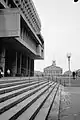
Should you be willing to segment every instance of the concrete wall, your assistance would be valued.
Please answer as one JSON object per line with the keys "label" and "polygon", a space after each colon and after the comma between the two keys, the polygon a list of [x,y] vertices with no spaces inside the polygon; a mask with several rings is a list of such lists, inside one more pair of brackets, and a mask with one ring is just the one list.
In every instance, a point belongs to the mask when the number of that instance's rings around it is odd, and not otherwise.
{"label": "concrete wall", "polygon": [[42,59],[44,58],[44,51],[43,47],[39,44],[38,44],[36,49],[37,53],[38,56],[43,58]]}
{"label": "concrete wall", "polygon": [[27,24],[24,19],[22,15],[21,17],[22,13],[21,15],[18,9],[8,8],[10,9],[4,9],[0,10],[0,37],[15,37],[16,41],[17,40],[23,44],[23,46],[24,46],[29,49],[29,51],[33,53],[35,55],[35,59],[40,59],[42,58],[43,60],[44,56],[44,48],[41,48],[43,47],[39,44],[41,43],[38,43],[35,37],[32,37],[34,36],[30,34],[32,34],[29,30],[28,32],[29,28],[28,29]]}
{"label": "concrete wall", "polygon": [[[2,69],[4,74],[5,70],[5,48],[3,46],[2,49],[0,45],[0,66]],[[4,75],[3,74],[3,76],[4,76]]]}
{"label": "concrete wall", "polygon": [[7,9],[5,10],[0,10],[0,37],[4,37],[15,36],[20,36],[20,17],[19,13],[13,10],[13,12],[11,9]]}

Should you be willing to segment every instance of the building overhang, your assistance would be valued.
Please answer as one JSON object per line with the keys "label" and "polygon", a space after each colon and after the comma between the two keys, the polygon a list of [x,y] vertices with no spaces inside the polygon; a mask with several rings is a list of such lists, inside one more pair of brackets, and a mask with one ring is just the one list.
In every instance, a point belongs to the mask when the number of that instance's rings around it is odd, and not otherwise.
{"label": "building overhang", "polygon": [[4,38],[6,37],[0,39],[0,44],[3,44],[5,48],[10,49],[10,48],[15,50],[16,51],[20,52],[24,54],[26,55],[24,56],[28,56],[32,58],[33,59],[43,59],[43,57],[42,57],[38,55],[37,56],[37,52],[33,51],[30,47],[25,44],[25,41],[23,44],[22,40],[18,39],[20,38],[15,38],[11,37],[13,38],[9,37]]}
{"label": "building overhang", "polygon": [[[1,21],[2,23],[3,21],[3,26],[1,22],[0,24],[1,24],[0,31],[0,37],[3,38],[10,38],[12,39],[13,37],[13,40],[10,41],[9,39],[7,42],[11,42],[13,43],[17,46],[15,47],[17,48],[19,44],[19,47],[22,51],[22,48],[24,52],[25,51],[31,54],[31,57],[32,55],[34,59],[43,59],[44,57],[44,49],[43,44],[44,44],[42,40],[42,37],[38,37],[37,35],[33,30],[26,19],[26,18],[22,12],[15,8],[11,8],[7,9],[1,9],[0,11],[0,15]],[[20,35],[20,16],[22,17],[25,22],[25,25],[28,30],[28,32],[31,34],[29,35],[33,37],[36,44],[35,46],[35,50],[33,49],[29,46],[28,46],[27,42],[26,42],[23,40],[21,40]],[[17,41],[16,43],[18,44],[15,44],[15,43],[15,41]],[[3,15],[3,19],[2,21],[2,17]]]}
{"label": "building overhang", "polygon": [[26,25],[34,38],[35,38],[36,42],[39,42],[37,43],[42,44],[39,38],[35,32],[33,30],[30,25],[28,21],[24,15],[20,9],[20,12],[17,8],[18,11],[17,12],[19,11],[20,14],[26,23]]}
{"label": "building overhang", "polygon": [[42,44],[43,40],[42,41],[43,37],[42,39],[41,34],[39,34],[37,35],[33,30],[30,25],[28,21],[22,12],[22,11],[16,8],[9,8],[5,9],[0,9],[0,15],[3,14],[3,15],[10,14],[16,14],[21,15],[21,16],[25,22],[28,29],[31,33],[31,34],[35,39],[36,42],[40,44]]}

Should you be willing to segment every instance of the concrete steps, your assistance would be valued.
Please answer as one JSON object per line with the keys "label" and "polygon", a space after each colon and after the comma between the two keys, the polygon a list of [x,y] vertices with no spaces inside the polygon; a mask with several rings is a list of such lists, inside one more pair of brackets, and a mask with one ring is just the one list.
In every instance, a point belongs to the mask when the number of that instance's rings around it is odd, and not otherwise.
{"label": "concrete steps", "polygon": [[[11,81],[7,83],[8,82],[3,82],[2,84],[2,80],[0,85],[4,86],[5,87],[1,87],[0,92],[0,120],[31,120],[35,119],[36,120],[43,120],[47,119],[51,109],[51,107],[58,92],[60,85],[51,81],[46,80],[42,80],[38,81],[38,80],[33,81],[33,80],[30,82],[23,80],[24,81],[19,81],[15,82],[15,80],[11,82]],[[21,83],[17,85],[14,83]],[[12,83],[15,84],[15,85],[12,85]]]}
{"label": "concrete steps", "polygon": [[60,102],[60,98],[61,90],[63,86],[59,85],[59,88],[55,97],[55,100],[54,98],[51,106],[50,111],[50,112],[47,119],[50,120],[59,120],[59,116]]}
{"label": "concrete steps", "polygon": [[[17,85],[14,86],[8,86],[8,87],[5,87],[3,88],[1,87],[1,89],[0,89],[0,94],[4,94],[4,93],[7,93],[15,90],[20,89],[25,87],[28,87],[32,85],[34,85],[37,84],[38,85],[41,81],[37,81],[35,82],[35,81],[33,81],[29,83],[28,81],[27,83],[23,83],[19,85],[18,83]],[[42,80],[43,81],[43,80]]]}
{"label": "concrete steps", "polygon": [[[25,80],[21,81],[12,81],[14,82],[8,81],[9,82],[3,81],[5,82],[4,84],[2,80],[0,84],[0,89],[3,88],[9,87],[17,85],[20,85],[21,83],[21,85],[26,83],[30,83],[28,84],[32,83],[31,84],[36,82],[40,82],[38,80],[34,81],[34,80],[29,81]],[[40,81],[42,81],[41,79]]]}
{"label": "concrete steps", "polygon": [[[34,118],[35,117],[35,119],[36,120],[43,120],[47,119],[47,117],[49,113],[50,109],[53,99],[55,99],[56,94],[59,86],[57,84],[56,87],[54,86],[55,87],[51,86],[52,88],[49,89],[49,92],[46,98],[45,99],[44,104],[43,102],[43,107],[42,105],[40,110],[39,108],[36,112],[37,113],[38,112],[37,116],[36,117],[34,115],[36,114],[34,112],[33,117],[32,115],[30,119]],[[39,109],[39,113],[38,111]],[[53,90],[50,90],[51,89]]]}
{"label": "concrete steps", "polygon": [[35,89],[33,88],[38,88],[39,86],[44,85],[44,86],[47,85],[47,82],[42,82],[37,85],[34,85],[26,87],[13,91],[9,92],[5,94],[0,95],[0,103],[5,101],[6,100],[10,99],[11,98],[16,97],[16,96],[29,91]]}

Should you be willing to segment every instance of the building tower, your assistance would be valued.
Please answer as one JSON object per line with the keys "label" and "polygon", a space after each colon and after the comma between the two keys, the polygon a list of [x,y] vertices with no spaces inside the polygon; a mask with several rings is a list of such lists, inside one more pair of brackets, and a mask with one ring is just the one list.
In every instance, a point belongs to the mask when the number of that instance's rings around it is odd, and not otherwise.
{"label": "building tower", "polygon": [[56,61],[52,61],[52,65],[55,66],[56,66]]}

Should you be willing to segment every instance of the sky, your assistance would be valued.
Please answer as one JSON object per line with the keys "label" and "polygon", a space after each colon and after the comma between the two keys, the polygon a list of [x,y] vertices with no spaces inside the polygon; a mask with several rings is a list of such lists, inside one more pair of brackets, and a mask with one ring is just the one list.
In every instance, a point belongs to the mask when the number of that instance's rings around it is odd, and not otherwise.
{"label": "sky", "polygon": [[52,60],[56,60],[56,65],[62,68],[63,68],[63,72],[68,70],[68,64],[67,53],[71,53],[71,60],[70,58],[71,63],[70,67],[72,72],[73,71],[79,69],[80,69],[80,1],[79,1],[76,3],[72,2],[75,0],[33,0],[35,6],[40,18],[42,27],[41,28],[41,32],[44,39],[44,60],[35,60],[35,64],[34,69],[39,71],[43,71],[44,68],[51,65],[52,64]]}

